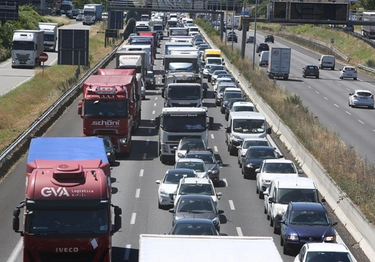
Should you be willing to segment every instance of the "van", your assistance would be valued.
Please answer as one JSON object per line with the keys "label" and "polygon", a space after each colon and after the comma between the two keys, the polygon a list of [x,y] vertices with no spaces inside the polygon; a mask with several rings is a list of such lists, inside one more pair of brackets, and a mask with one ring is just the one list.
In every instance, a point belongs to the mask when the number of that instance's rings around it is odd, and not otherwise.
{"label": "van", "polygon": [[203,60],[204,60],[205,62],[208,57],[212,57],[221,58],[222,57],[222,53],[220,49],[206,49],[204,52]]}
{"label": "van", "polygon": [[[225,129],[226,129],[226,142],[230,155],[234,155],[238,152],[238,148],[246,138],[253,138],[266,137],[266,135],[271,133],[271,128],[268,128],[265,116],[259,112],[245,111],[240,112],[230,112],[228,119],[228,124]],[[245,130],[243,129],[238,129],[237,126],[244,124],[251,127],[251,128]]]}
{"label": "van", "polygon": [[[268,189],[263,192],[264,198],[264,211],[267,215],[267,217],[270,221],[270,226],[273,226],[274,230],[273,229],[274,233],[280,233],[280,223],[281,219],[287,208],[289,202],[319,202],[319,198],[317,186],[315,182],[311,179],[306,177],[277,177],[272,180]],[[326,202],[323,198],[321,202]]]}
{"label": "van", "polygon": [[322,55],[320,59],[317,60],[321,61],[319,63],[319,69],[330,68],[332,70],[336,69],[335,68],[335,57],[331,55]]}
{"label": "van", "polygon": [[262,51],[259,55],[259,66],[266,66],[268,65],[269,55],[269,51]]}

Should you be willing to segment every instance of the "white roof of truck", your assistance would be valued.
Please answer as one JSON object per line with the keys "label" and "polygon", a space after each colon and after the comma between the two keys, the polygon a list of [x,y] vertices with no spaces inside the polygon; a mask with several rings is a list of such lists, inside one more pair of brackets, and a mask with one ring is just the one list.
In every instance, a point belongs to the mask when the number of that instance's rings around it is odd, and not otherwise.
{"label": "white roof of truck", "polygon": [[[266,257],[266,261],[279,262],[283,261],[273,241],[272,237],[247,237],[225,236],[197,236],[142,234],[141,233],[139,243],[139,262],[151,262],[160,261],[161,257],[163,262],[190,262],[194,261],[215,262],[242,261],[264,261]],[[165,247],[168,247],[168,255],[166,256]]]}

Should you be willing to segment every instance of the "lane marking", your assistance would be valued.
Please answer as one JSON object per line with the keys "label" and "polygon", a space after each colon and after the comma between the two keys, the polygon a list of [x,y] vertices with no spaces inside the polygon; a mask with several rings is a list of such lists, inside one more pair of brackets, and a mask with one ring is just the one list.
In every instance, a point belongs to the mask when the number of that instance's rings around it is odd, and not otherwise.
{"label": "lane marking", "polygon": [[129,260],[131,247],[131,244],[127,244],[125,247],[124,260]]}
{"label": "lane marking", "polygon": [[351,113],[347,111],[344,111],[349,115],[351,115]]}
{"label": "lane marking", "polygon": [[143,177],[144,171],[144,169],[141,169],[139,175],[141,177]]}
{"label": "lane marking", "polygon": [[324,97],[324,99],[329,100],[327,97]]}
{"label": "lane marking", "polygon": [[315,93],[320,94],[318,91],[315,91]]}
{"label": "lane marking", "polygon": [[340,107],[336,104],[333,105],[338,108]]}
{"label": "lane marking", "polygon": [[363,121],[359,120],[357,121],[361,123],[361,124],[365,124]]}
{"label": "lane marking", "polygon": [[18,242],[16,246],[13,250],[10,256],[6,262],[15,262],[17,257],[21,252],[23,247],[23,238],[21,238]]}
{"label": "lane marking", "polygon": [[217,146],[214,146],[214,151],[217,152],[218,152],[218,150]]}
{"label": "lane marking", "polygon": [[240,227],[236,227],[236,229],[238,236],[243,236],[243,235],[242,231]]}
{"label": "lane marking", "polygon": [[153,110],[152,112],[153,116],[155,114],[155,110]]}
{"label": "lane marking", "polygon": [[228,183],[226,178],[225,178],[221,180],[225,183],[225,187],[228,187]]}
{"label": "lane marking", "polygon": [[232,200],[228,200],[229,204],[231,210],[235,210],[235,208],[234,204]]}
{"label": "lane marking", "polygon": [[130,224],[135,224],[136,217],[136,213],[132,213],[131,220],[130,219]]}
{"label": "lane marking", "polygon": [[139,198],[140,194],[140,190],[142,189],[138,188],[136,189],[135,198]]}
{"label": "lane marking", "polygon": [[210,135],[212,140],[213,138],[214,140],[214,135],[213,134]]}

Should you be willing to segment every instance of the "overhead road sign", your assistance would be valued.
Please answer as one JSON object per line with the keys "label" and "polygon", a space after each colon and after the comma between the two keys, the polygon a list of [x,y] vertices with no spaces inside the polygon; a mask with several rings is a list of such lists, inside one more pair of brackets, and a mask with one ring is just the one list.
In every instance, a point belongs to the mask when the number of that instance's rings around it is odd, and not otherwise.
{"label": "overhead road sign", "polygon": [[14,20],[18,20],[18,6],[19,6],[18,2],[14,1],[8,1],[0,0],[0,19],[1,21]]}

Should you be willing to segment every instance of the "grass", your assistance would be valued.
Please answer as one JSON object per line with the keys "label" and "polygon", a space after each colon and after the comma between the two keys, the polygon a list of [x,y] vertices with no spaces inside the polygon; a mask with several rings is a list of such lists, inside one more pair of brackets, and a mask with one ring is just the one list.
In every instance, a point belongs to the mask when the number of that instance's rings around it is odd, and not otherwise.
{"label": "grass", "polygon": [[[209,35],[215,44],[219,47],[246,78],[251,83],[251,87],[267,102],[296,136],[299,140],[321,164],[337,184],[360,209],[371,223],[375,223],[375,169],[374,165],[361,158],[353,147],[347,145],[339,138],[338,134],[332,132],[326,128],[309,112],[308,108],[303,105],[302,101],[298,95],[292,94],[281,88],[275,88],[274,82],[267,77],[257,66],[255,70],[246,70],[252,67],[252,61],[248,59],[242,60],[239,55],[239,49],[232,52],[231,47],[227,46],[215,35]],[[357,63],[366,64],[366,61],[375,61],[373,49],[362,41],[342,32],[325,27],[321,27],[309,25],[304,25],[300,26],[287,26],[286,30],[293,33],[311,37],[329,44],[331,39],[334,38],[336,47],[350,57],[350,64],[355,64]],[[260,24],[258,29],[267,31],[277,35],[280,29],[278,25]],[[196,21],[204,29],[209,26],[201,21]],[[362,53],[368,54],[366,57]]]}

